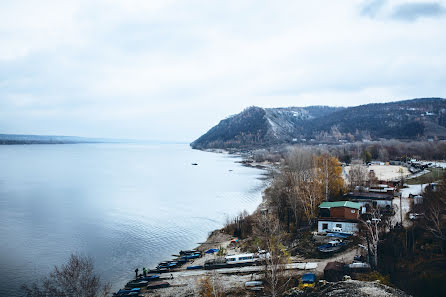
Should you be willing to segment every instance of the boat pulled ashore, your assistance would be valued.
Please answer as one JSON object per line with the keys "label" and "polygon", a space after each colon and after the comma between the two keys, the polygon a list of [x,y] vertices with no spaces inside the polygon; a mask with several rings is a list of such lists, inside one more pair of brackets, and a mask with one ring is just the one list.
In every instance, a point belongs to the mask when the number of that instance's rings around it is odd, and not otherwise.
{"label": "boat pulled ashore", "polygon": [[345,248],[346,243],[339,240],[334,240],[330,241],[326,244],[318,246],[318,250],[323,253],[329,253],[341,250],[344,246]]}
{"label": "boat pulled ashore", "polygon": [[137,279],[139,280],[133,280],[129,282],[125,285],[125,288],[141,288],[147,286],[148,282],[148,281]]}
{"label": "boat pulled ashore", "polygon": [[140,288],[134,288],[129,290],[121,289],[117,292],[113,294],[113,297],[121,297],[128,296],[137,297],[141,296],[140,293]]}
{"label": "boat pulled ashore", "polygon": [[169,287],[171,285],[167,282],[163,281],[156,281],[158,282],[149,283],[151,284],[147,285],[147,289],[149,290],[163,288]]}

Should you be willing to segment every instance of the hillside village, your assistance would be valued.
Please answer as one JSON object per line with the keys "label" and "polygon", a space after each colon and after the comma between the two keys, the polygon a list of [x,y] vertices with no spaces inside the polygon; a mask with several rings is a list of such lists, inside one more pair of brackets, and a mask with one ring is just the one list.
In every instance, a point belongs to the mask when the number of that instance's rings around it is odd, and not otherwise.
{"label": "hillside village", "polygon": [[[181,251],[171,260],[162,263],[128,283],[125,290],[120,290],[114,296],[325,296],[333,291],[332,296],[384,296],[409,296],[395,287],[417,296],[433,296],[444,289],[434,279],[444,280],[444,272],[412,279],[411,285],[403,278],[412,273],[419,273],[415,267],[401,272],[396,271],[409,264],[403,261],[418,262],[429,254],[441,263],[445,263],[445,238],[438,237],[438,232],[444,232],[444,212],[446,207],[444,195],[446,180],[440,177],[446,167],[446,163],[421,162],[414,159],[405,161],[372,161],[357,160],[349,164],[342,164],[335,158],[329,155],[315,155],[308,150],[296,149],[290,151],[279,167],[275,167],[271,184],[265,192],[264,201],[253,215],[243,213],[227,223],[224,228],[213,232],[205,243],[191,251]],[[432,217],[435,212],[431,205],[441,206],[441,228],[434,231]],[[433,172],[437,172],[437,178],[432,177],[432,182],[420,183]],[[441,199],[443,204],[431,203],[435,199]],[[425,287],[427,281],[431,288]]]}

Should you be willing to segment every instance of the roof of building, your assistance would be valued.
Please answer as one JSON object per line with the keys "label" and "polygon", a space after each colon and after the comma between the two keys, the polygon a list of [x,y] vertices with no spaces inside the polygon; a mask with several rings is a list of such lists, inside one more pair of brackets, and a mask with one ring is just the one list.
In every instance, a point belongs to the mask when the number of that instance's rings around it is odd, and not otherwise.
{"label": "roof of building", "polygon": [[393,200],[393,198],[394,198],[392,194],[379,193],[371,192],[350,192],[344,195],[344,197],[351,199],[362,199],[381,200]]}
{"label": "roof of building", "polygon": [[361,204],[359,203],[348,201],[338,201],[336,202],[324,202],[320,204],[319,208],[329,208],[340,207],[344,207],[358,209],[358,211],[361,207]]}
{"label": "roof of building", "polygon": [[342,263],[338,262],[334,261],[336,262],[331,262],[327,263],[326,268],[325,266],[324,271],[331,270],[343,271],[343,269],[344,265]]}
{"label": "roof of building", "polygon": [[325,217],[321,217],[323,218],[318,218],[318,222],[337,222],[354,223],[358,223],[358,220],[356,219],[349,219],[341,218]]}

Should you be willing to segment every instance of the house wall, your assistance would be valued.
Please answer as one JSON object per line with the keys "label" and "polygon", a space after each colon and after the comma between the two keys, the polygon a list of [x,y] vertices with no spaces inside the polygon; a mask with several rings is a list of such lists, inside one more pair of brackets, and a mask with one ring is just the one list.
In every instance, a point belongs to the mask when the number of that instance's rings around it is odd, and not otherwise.
{"label": "house wall", "polygon": [[[335,227],[341,227],[343,232],[358,232],[357,223],[347,222],[340,222],[325,220],[319,220],[318,223],[318,232],[325,232],[329,230],[331,230]],[[328,228],[322,228],[325,227],[324,224],[328,224],[325,226]],[[336,226],[339,225],[341,226]]]}
{"label": "house wall", "polygon": [[331,207],[330,210],[330,217],[340,218],[349,219],[358,219],[359,215],[359,210],[351,208],[345,207]]}

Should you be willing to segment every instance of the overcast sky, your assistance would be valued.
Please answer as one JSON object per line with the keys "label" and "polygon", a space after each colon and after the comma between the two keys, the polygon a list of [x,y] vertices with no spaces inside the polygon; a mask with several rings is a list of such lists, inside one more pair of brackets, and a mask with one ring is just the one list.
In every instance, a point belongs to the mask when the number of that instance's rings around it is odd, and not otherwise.
{"label": "overcast sky", "polygon": [[446,97],[446,1],[404,1],[378,0],[368,1],[324,0],[299,1],[187,0],[180,1],[160,0],[53,0],[1,0],[0,5],[0,133],[43,134],[192,141],[224,118],[253,105],[269,107],[321,105],[347,106],[420,97]]}

